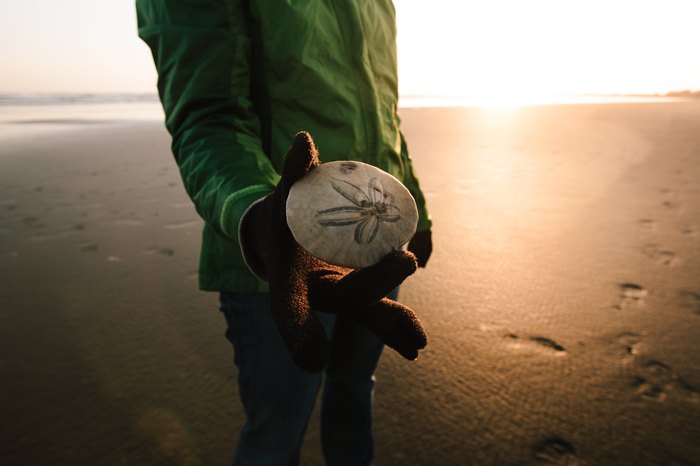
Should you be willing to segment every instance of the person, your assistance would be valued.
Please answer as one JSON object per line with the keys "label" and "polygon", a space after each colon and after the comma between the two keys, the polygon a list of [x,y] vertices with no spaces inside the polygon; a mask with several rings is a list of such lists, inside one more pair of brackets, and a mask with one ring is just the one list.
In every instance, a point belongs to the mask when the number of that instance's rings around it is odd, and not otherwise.
{"label": "person", "polygon": [[[200,289],[220,292],[220,308],[227,322],[226,335],[233,345],[240,395],[246,416],[235,453],[234,464],[297,464],[305,428],[323,380],[321,427],[323,452],[328,465],[363,465],[372,463],[371,405],[375,369],[385,343],[409,359],[415,359],[428,340],[414,312],[396,301],[399,284],[419,266],[425,267],[432,250],[431,222],[397,116],[398,91],[395,12],[391,0],[314,1],[214,0],[136,0],[138,33],[151,49],[158,74],[158,89],[172,141],[172,150],[186,189],[204,222],[199,273]],[[419,213],[417,232],[408,244],[409,252],[396,251],[376,265],[352,273],[314,259],[294,243],[281,212],[290,185],[318,163],[353,159],[377,166],[402,181],[415,198]]]}

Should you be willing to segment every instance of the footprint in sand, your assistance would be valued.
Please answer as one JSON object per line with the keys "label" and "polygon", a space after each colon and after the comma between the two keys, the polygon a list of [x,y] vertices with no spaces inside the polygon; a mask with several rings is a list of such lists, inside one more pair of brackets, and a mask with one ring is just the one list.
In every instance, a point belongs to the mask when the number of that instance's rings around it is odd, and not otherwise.
{"label": "footprint in sand", "polygon": [[648,231],[656,231],[658,226],[657,222],[651,219],[643,218],[645,219],[640,219],[638,222],[640,226],[644,229]]}
{"label": "footprint in sand", "polygon": [[613,307],[619,310],[632,306],[637,307],[644,305],[644,299],[648,294],[647,290],[640,285],[633,283],[622,283],[618,285],[621,292],[621,302]]}
{"label": "footprint in sand", "polygon": [[695,386],[684,379],[668,364],[658,359],[643,354],[645,347],[644,340],[648,336],[648,332],[623,332],[615,337],[613,344],[614,348],[611,354],[618,359],[624,360],[626,364],[631,364],[632,376],[629,380],[630,387],[636,395],[646,400],[657,402],[663,402],[671,395],[692,403],[700,403],[700,392]]}
{"label": "footprint in sand", "polygon": [[665,400],[670,389],[672,389],[673,377],[673,373],[670,366],[660,361],[654,360],[649,360],[639,364],[637,370],[637,374],[632,381],[632,386],[640,396],[646,399],[660,402]]}
{"label": "footprint in sand", "polygon": [[676,388],[684,400],[688,402],[695,403],[700,403],[700,390],[696,387],[681,377],[675,378]]}
{"label": "footprint in sand", "polygon": [[683,234],[689,236],[694,236],[698,233],[697,232],[693,226],[688,224],[684,224],[679,227],[679,231]]}
{"label": "footprint in sand", "polygon": [[166,230],[167,229],[182,229],[197,226],[199,226],[201,222],[198,220],[189,220],[187,221],[175,222],[165,225]]}
{"label": "footprint in sand", "polygon": [[29,216],[22,219],[21,222],[25,227],[36,229],[41,229],[46,227],[46,224],[41,222],[39,217],[33,216]]}
{"label": "footprint in sand", "polygon": [[692,291],[684,290],[680,292],[682,301],[684,307],[690,310],[695,314],[700,315],[700,293]]}
{"label": "footprint in sand", "polygon": [[144,256],[145,255],[159,255],[168,257],[172,257],[173,256],[175,252],[173,249],[167,248],[156,247],[152,247],[143,251]]}
{"label": "footprint in sand", "polygon": [[671,366],[659,360],[640,356],[637,360],[635,365],[636,373],[631,382],[632,388],[636,391],[638,395],[647,400],[658,402],[663,402],[672,394],[676,394],[686,401],[694,403],[700,403],[700,393],[696,387],[681,377],[673,370]]}
{"label": "footprint in sand", "polygon": [[638,333],[634,332],[623,332],[615,337],[613,354],[620,359],[627,359],[641,354],[644,339],[648,334],[645,332]]}
{"label": "footprint in sand", "polygon": [[99,248],[98,244],[92,243],[88,243],[83,245],[80,247],[81,252],[96,252]]}
{"label": "footprint in sand", "polygon": [[76,233],[77,229],[73,228],[65,230],[67,229],[57,231],[45,232],[40,232],[36,234],[29,236],[24,240],[27,242],[48,242],[62,239],[66,237],[71,236]]}
{"label": "footprint in sand", "polygon": [[560,437],[554,436],[544,440],[534,448],[534,457],[539,464],[562,466],[581,466],[587,464],[578,457],[575,447],[568,441]]}
{"label": "footprint in sand", "polygon": [[642,248],[642,253],[647,257],[653,260],[658,264],[666,266],[672,266],[676,265],[680,262],[678,258],[674,252],[661,248],[658,244],[654,243],[649,243]]}
{"label": "footprint in sand", "polygon": [[504,337],[509,340],[510,344],[515,348],[525,348],[529,347],[535,349],[543,349],[557,355],[566,355],[566,349],[555,341],[545,337],[539,336],[531,336],[522,338],[517,335],[512,333],[508,333]]}
{"label": "footprint in sand", "polygon": [[678,213],[682,211],[682,204],[676,201],[672,200],[667,200],[663,201],[663,206],[669,211],[673,213]]}

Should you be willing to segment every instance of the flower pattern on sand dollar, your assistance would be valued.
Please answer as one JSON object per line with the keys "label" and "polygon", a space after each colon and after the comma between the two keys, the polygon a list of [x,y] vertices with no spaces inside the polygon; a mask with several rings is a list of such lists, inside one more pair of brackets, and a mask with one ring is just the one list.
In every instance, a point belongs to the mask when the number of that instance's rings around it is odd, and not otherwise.
{"label": "flower pattern on sand dollar", "polygon": [[346,181],[333,178],[331,182],[332,188],[351,203],[351,205],[344,205],[318,211],[315,215],[320,225],[327,227],[338,227],[356,225],[354,233],[354,241],[362,246],[371,243],[376,237],[382,222],[394,223],[401,219],[400,210],[393,202],[393,195],[385,190],[381,183],[375,178],[370,178],[366,194],[356,185]]}

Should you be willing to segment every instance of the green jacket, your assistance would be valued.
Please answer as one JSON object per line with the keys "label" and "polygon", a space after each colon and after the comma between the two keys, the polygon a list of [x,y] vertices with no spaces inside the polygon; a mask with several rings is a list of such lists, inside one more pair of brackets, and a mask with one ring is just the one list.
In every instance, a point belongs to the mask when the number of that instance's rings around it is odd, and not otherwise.
{"label": "green jacket", "polygon": [[430,219],[399,128],[395,13],[391,0],[136,0],[139,36],[150,46],[158,73],[158,88],[172,142],[172,148],[185,188],[205,222],[200,264],[200,287],[205,290],[253,292],[266,290],[266,285],[250,274],[241,257],[236,230],[242,214],[251,203],[271,192],[278,181],[282,160],[296,132],[306,129],[316,141],[322,162],[354,159],[375,165],[400,179],[415,197],[419,211],[419,231],[430,229]]}

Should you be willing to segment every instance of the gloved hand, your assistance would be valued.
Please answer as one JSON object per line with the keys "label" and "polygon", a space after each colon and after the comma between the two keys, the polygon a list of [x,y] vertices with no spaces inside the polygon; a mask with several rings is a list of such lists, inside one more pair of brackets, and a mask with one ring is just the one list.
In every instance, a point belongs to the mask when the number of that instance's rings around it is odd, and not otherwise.
{"label": "gloved hand", "polygon": [[319,164],[316,148],[309,134],[303,132],[297,134],[285,159],[282,177],[274,192],[250,208],[241,221],[240,236],[244,258],[255,274],[269,283],[272,313],[278,329],[293,359],[300,367],[313,372],[321,371],[327,361],[330,350],[328,340],[320,323],[311,309],[349,316],[371,331],[386,344],[410,360],[417,358],[419,350],[427,345],[427,336],[419,320],[413,311],[404,305],[384,297],[416,270],[415,257],[409,252],[395,251],[387,255],[376,265],[358,270],[334,266],[312,256],[296,243],[286,223],[286,200],[292,184]]}
{"label": "gloved hand", "polygon": [[432,251],[432,244],[431,233],[430,229],[425,231],[416,232],[408,244],[408,250],[416,256],[417,262],[419,267],[425,268]]}

